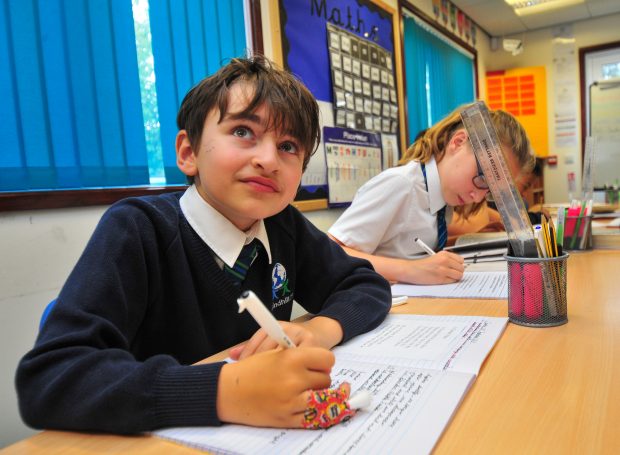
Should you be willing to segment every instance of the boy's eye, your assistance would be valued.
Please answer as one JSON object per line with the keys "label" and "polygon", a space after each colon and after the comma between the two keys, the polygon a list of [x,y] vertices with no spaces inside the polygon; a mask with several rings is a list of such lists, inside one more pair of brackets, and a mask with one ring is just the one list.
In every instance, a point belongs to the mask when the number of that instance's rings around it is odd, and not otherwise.
{"label": "boy's eye", "polygon": [[251,130],[249,128],[241,126],[242,127],[237,127],[233,130],[232,134],[237,137],[244,138],[250,137],[252,134]]}
{"label": "boy's eye", "polygon": [[289,142],[285,142],[280,145],[280,148],[283,152],[291,154],[297,154],[299,150],[296,144]]}

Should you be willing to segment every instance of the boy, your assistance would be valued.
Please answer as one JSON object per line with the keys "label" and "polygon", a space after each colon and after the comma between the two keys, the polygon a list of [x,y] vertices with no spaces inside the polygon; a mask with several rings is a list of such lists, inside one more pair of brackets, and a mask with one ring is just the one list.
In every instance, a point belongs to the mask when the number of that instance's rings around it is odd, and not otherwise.
{"label": "boy", "polygon": [[[379,325],[390,308],[390,286],[364,261],[349,257],[291,206],[304,170],[319,141],[318,105],[308,90],[289,73],[274,68],[263,58],[235,59],[187,93],[178,114],[177,165],[194,182],[185,193],[126,199],[107,210],[45,323],[34,347],[19,363],[16,380],[20,409],[25,422],[33,427],[132,433],[171,426],[217,425],[227,421],[259,426],[301,427],[311,389],[328,388],[334,357],[328,348]],[[316,317],[304,323],[281,323],[298,348],[278,351],[247,313],[238,314],[236,299],[244,289],[252,289],[279,320],[290,320],[293,298]],[[249,342],[230,351],[236,363],[191,364],[249,338]],[[236,260],[250,244],[249,261]]]}

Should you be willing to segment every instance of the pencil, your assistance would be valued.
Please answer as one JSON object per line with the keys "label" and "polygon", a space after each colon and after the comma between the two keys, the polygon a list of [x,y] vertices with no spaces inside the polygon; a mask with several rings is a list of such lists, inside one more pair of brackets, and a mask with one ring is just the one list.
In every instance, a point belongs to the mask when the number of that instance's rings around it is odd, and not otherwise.
{"label": "pencil", "polygon": [[[558,261],[554,261],[550,265],[551,270],[555,284],[555,294],[558,299],[556,303],[557,310],[561,312],[561,308],[558,306],[562,305],[564,294],[562,287],[562,274],[561,263]],[[551,218],[547,218],[544,214],[543,216],[547,229],[547,237],[549,241],[549,245],[550,257],[559,258],[559,252],[556,237],[555,227]]]}

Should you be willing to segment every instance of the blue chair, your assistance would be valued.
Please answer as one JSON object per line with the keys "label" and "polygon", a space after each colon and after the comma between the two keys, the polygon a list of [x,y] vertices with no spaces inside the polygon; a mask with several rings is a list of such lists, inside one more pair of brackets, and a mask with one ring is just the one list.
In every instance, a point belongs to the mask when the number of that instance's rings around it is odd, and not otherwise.
{"label": "blue chair", "polygon": [[40,332],[49,314],[53,308],[56,303],[57,299],[53,299],[52,301],[48,303],[41,317],[39,325],[39,330]]}

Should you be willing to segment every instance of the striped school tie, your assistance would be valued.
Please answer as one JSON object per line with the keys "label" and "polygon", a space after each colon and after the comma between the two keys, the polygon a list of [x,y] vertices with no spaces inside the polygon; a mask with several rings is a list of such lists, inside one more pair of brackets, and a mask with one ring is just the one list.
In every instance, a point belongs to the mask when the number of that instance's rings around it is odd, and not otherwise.
{"label": "striped school tie", "polygon": [[233,267],[232,268],[225,264],[224,265],[224,270],[227,274],[238,287],[244,280],[251,265],[258,255],[260,247],[260,243],[256,238],[253,241],[243,247]]}
{"label": "striped school tie", "polygon": [[448,235],[447,231],[447,227],[445,217],[446,205],[437,212],[438,234],[438,241],[437,250],[439,251],[443,249],[446,244]]}
{"label": "striped school tie", "polygon": [[[445,218],[446,205],[437,212],[438,236],[438,241],[436,250],[439,251],[443,249],[446,244],[448,235],[447,232],[447,226]],[[427,192],[428,190],[428,186],[425,165],[421,162],[421,168],[424,178]]]}

